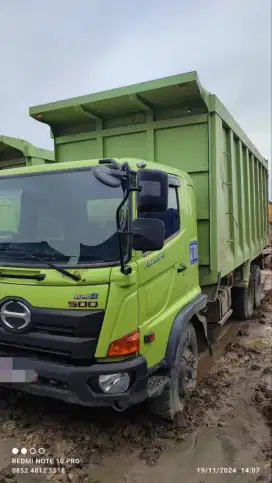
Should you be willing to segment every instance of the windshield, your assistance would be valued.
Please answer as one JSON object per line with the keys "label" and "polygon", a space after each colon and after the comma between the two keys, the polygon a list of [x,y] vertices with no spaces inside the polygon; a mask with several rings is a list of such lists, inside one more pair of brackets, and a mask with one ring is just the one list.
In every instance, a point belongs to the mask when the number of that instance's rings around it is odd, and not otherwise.
{"label": "windshield", "polygon": [[[27,263],[38,264],[37,260],[31,259],[31,254],[66,265],[71,265],[101,263],[113,263],[119,260],[118,238],[116,226],[116,210],[124,196],[121,188],[110,188],[99,182],[93,175],[90,169],[74,171],[51,172],[0,178],[0,264],[13,264],[20,259],[29,257]],[[121,213],[121,228],[128,231],[128,203],[126,203]],[[128,254],[128,238],[124,236],[123,246],[124,254]]]}

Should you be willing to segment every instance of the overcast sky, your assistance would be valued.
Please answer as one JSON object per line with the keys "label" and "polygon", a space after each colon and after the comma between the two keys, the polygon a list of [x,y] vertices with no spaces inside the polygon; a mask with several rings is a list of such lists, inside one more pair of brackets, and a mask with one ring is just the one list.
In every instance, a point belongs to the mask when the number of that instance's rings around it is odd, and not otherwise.
{"label": "overcast sky", "polygon": [[52,148],[52,142],[49,136],[49,128],[29,118],[28,113],[29,106],[135,83],[193,70],[197,70],[203,85],[211,92],[216,94],[227,107],[262,154],[271,161],[271,0],[76,0],[0,0],[0,134],[23,138],[40,147]]}

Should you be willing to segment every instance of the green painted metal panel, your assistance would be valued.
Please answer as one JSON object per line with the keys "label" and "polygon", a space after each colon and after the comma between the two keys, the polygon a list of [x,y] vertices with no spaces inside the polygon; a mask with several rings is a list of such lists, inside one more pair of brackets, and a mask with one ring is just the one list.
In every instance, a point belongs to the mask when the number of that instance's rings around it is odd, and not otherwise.
{"label": "green painted metal panel", "polygon": [[[182,159],[182,169],[190,173],[206,171],[208,170],[208,149],[207,126],[207,122],[203,122],[202,124],[188,125],[190,126],[184,125],[180,127],[157,129],[155,133],[155,156],[156,162],[165,163],[168,159],[167,163],[180,169],[180,159]],[[196,144],[196,138],[198,141]]]}
{"label": "green painted metal panel", "polygon": [[217,280],[245,262],[258,256],[262,249],[268,242],[268,225],[267,216],[268,196],[267,163],[217,97],[204,89],[200,84],[197,73],[193,72],[167,78],[31,108],[30,112],[31,116],[49,125],[54,138],[56,161],[71,161],[107,157],[144,159],[168,166],[169,173],[175,168],[190,173],[196,193],[199,247],[200,281],[201,285],[215,284]]}
{"label": "green painted metal panel", "polygon": [[148,157],[147,142],[147,132],[139,132],[141,133],[119,135],[118,137],[114,136],[108,136],[104,138],[103,151],[99,156],[110,157],[137,157],[145,159]]}
{"label": "green painted metal panel", "polygon": [[70,142],[62,143],[57,145],[55,150],[56,156],[56,161],[58,162],[75,161],[79,159],[88,159],[90,156],[90,152],[95,158],[99,158],[101,155],[98,143],[96,139],[89,140],[83,140],[80,142]]}

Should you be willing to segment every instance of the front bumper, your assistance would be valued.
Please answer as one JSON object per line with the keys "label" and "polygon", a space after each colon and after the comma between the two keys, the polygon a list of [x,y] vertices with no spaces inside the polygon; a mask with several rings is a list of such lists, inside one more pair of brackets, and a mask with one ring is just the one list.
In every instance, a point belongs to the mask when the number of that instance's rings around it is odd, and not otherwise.
{"label": "front bumper", "polygon": [[[148,395],[148,373],[146,361],[141,355],[121,362],[103,363],[99,363],[89,366],[75,366],[56,364],[49,362],[32,359],[13,359],[13,369],[34,370],[38,374],[38,378],[37,382],[28,383],[12,384],[13,388],[22,390],[35,395],[51,397],[70,403],[86,406],[112,406],[124,408],[142,401],[146,399]],[[97,383],[99,375],[108,374],[119,373],[124,372],[129,373],[132,379],[130,387],[125,393],[111,394],[106,394],[100,391]]]}

